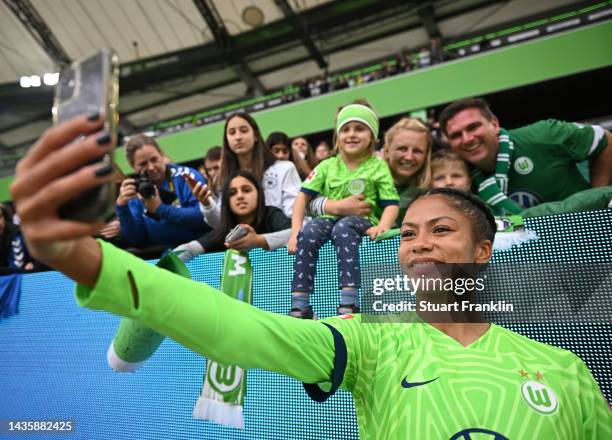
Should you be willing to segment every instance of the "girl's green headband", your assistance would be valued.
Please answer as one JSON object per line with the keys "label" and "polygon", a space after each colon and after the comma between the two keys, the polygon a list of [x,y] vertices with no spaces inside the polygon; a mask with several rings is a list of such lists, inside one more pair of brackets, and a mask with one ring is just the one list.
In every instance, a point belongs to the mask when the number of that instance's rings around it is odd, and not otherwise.
{"label": "girl's green headband", "polygon": [[344,107],[340,112],[337,117],[336,130],[336,134],[338,134],[342,126],[349,122],[355,121],[360,122],[369,127],[372,132],[375,139],[378,139],[379,127],[379,122],[378,117],[372,109],[364,105],[358,104],[351,104]]}

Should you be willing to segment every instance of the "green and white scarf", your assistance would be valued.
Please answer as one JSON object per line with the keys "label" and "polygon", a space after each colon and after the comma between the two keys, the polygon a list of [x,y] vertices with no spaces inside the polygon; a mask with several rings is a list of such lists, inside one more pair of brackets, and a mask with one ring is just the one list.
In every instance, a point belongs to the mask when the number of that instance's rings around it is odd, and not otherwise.
{"label": "green and white scarf", "polygon": [[[193,410],[193,417],[210,421],[240,429],[244,429],[243,403],[246,391],[246,371],[234,365],[223,365],[208,358],[206,371],[200,396]],[[248,255],[234,250],[229,250],[225,253],[221,286],[221,291],[229,296],[250,304],[252,300],[252,272]]]}
{"label": "green and white scarf", "polygon": [[499,135],[499,148],[496,160],[495,173],[492,175],[485,175],[481,170],[474,168],[471,176],[473,181],[477,186],[478,194],[481,199],[486,202],[495,215],[519,214],[522,209],[513,201],[507,197],[508,185],[508,174],[512,161],[512,155],[514,146],[506,129],[500,128]]}

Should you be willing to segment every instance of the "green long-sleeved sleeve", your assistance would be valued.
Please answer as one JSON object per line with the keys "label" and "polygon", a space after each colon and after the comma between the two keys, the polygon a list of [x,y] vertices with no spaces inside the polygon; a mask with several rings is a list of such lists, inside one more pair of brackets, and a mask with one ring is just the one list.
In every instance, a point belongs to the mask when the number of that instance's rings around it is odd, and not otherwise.
{"label": "green long-sleeved sleeve", "polygon": [[91,289],[78,285],[75,293],[79,305],[135,319],[145,325],[195,351],[221,363],[237,365],[243,368],[259,368],[284,374],[306,383],[330,382],[335,358],[333,336],[329,328],[320,322],[297,319],[264,311],[242,302],[233,299],[206,284],[193,281],[151,265],[105,242],[99,241],[103,253],[101,272],[95,287]]}
{"label": "green long-sleeved sleeve", "polygon": [[576,193],[564,200],[553,202],[549,202],[540,204],[522,211],[520,215],[524,217],[531,217],[585,211],[603,209],[607,208],[612,198],[612,186],[593,188]]}

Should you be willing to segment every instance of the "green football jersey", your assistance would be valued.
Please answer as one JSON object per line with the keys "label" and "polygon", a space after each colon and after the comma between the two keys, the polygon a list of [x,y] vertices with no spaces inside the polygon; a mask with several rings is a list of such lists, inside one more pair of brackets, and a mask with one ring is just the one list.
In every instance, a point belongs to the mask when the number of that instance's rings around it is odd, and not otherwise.
{"label": "green football jersey", "polygon": [[342,386],[353,394],[361,438],[381,439],[612,439],[612,414],[592,376],[583,362],[571,352],[537,342],[493,324],[483,336],[467,347],[427,323],[362,323],[360,315],[325,320],[341,333],[346,344],[347,361]]}
{"label": "green football jersey", "polygon": [[418,192],[419,191],[418,187],[414,186],[406,186],[402,187],[400,186],[396,186],[400,197],[399,208],[400,206],[400,211],[395,224],[397,227],[401,227],[403,220],[409,204],[410,204]]}
{"label": "green football jersey", "polygon": [[[399,196],[395,187],[388,165],[383,161],[372,155],[353,170],[349,170],[340,156],[336,155],[321,162],[311,173],[302,185],[302,191],[314,197],[321,195],[333,200],[340,200],[352,195],[363,194],[367,203],[372,207],[372,212],[368,217],[373,225],[378,225],[379,219],[377,207],[383,208],[390,205],[397,205],[399,201]],[[333,217],[328,214],[324,217]]]}
{"label": "green football jersey", "polygon": [[[81,305],[131,318],[150,328],[219,363],[247,368],[259,368],[287,375],[303,382],[312,398],[322,401],[341,386],[351,392],[354,398],[361,439],[367,439],[545,439],[612,439],[612,413],[592,376],[583,362],[571,352],[536,342],[494,325],[468,348],[426,323],[362,323],[362,315],[348,315],[319,321],[303,320],[267,312],[236,300],[203,283],[196,282],[149,264],[100,240],[103,255],[101,271],[94,289],[77,286],[77,300]],[[240,262],[236,260],[234,270],[239,273]]]}
{"label": "green football jersey", "polygon": [[591,184],[581,175],[576,163],[595,157],[607,146],[607,139],[602,128],[595,125],[584,125],[549,119],[537,122],[531,125],[508,131],[514,146],[508,178],[508,196],[525,209],[541,203],[562,200],[577,192],[587,190]]}

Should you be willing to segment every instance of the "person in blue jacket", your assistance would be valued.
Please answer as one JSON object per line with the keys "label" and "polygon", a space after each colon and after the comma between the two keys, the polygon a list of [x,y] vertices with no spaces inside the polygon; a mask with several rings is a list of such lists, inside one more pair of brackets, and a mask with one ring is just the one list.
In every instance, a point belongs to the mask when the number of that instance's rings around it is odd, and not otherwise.
{"label": "person in blue jacket", "polygon": [[7,208],[4,206],[0,206],[0,269],[0,273],[7,273],[15,271],[27,270],[31,270],[35,268],[34,262],[30,256],[18,225],[13,224]]}
{"label": "person in blue jacket", "polygon": [[[162,151],[154,139],[143,135],[138,135],[131,138],[125,148],[128,162],[138,175],[140,179],[128,178],[122,182],[116,204],[116,212],[120,222],[121,234],[129,243],[135,246],[163,245],[172,246],[196,239],[212,229],[205,222],[199,208],[199,202],[193,194],[184,175],[188,174],[193,181],[206,184],[207,180],[196,170],[166,162]],[[145,176],[153,185],[149,187],[150,195],[137,183]]]}

